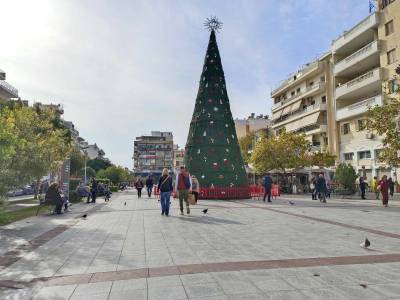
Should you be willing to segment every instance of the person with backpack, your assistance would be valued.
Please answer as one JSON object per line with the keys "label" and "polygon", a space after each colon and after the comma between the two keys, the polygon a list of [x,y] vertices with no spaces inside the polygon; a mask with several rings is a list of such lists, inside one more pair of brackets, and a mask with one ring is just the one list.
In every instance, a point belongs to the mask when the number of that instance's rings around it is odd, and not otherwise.
{"label": "person with backpack", "polygon": [[135,183],[136,184],[134,184],[138,194],[138,198],[141,198],[141,193],[142,189],[144,186],[142,179],[139,177]]}
{"label": "person with backpack", "polygon": [[181,215],[184,215],[183,210],[183,202],[184,200],[186,204],[187,214],[190,214],[190,211],[188,197],[190,191],[191,193],[192,183],[192,182],[190,174],[189,174],[184,166],[180,166],[180,172],[177,174],[175,184],[175,190],[177,191],[179,200]]}
{"label": "person with backpack", "polygon": [[152,178],[150,174],[147,179],[145,183],[147,191],[148,197],[151,198],[152,191],[154,183]]}
{"label": "person with backpack", "polygon": [[169,175],[168,169],[164,168],[162,172],[162,176],[160,178],[158,183],[157,190],[160,194],[161,209],[162,211],[161,215],[169,216],[170,198],[171,194],[173,191],[172,177],[170,176]]}

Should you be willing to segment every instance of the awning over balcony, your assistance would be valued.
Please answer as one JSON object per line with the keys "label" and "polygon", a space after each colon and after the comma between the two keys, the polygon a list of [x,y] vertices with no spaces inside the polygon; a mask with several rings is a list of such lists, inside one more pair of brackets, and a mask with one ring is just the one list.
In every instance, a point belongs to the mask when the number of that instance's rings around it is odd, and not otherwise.
{"label": "awning over balcony", "polygon": [[319,118],[320,112],[316,112],[316,113],[311,114],[295,121],[287,124],[285,125],[286,131],[295,131],[301,129],[301,128],[313,125],[317,123]]}
{"label": "awning over balcony", "polygon": [[320,112],[316,112],[316,113],[308,115],[309,116],[304,117],[301,119],[302,127],[304,127],[316,124],[318,121],[318,117],[319,119]]}
{"label": "awning over balcony", "polygon": [[282,112],[282,116],[289,114],[291,111],[291,109],[292,105],[288,105],[290,106],[285,107]]}
{"label": "awning over balcony", "polygon": [[291,107],[291,112],[295,112],[295,111],[299,110],[299,109],[301,105],[302,101],[300,99],[300,101],[293,103]]}
{"label": "awning over balcony", "polygon": [[270,119],[274,120],[279,119],[281,117],[283,110],[279,110],[279,111],[272,114],[272,118]]}

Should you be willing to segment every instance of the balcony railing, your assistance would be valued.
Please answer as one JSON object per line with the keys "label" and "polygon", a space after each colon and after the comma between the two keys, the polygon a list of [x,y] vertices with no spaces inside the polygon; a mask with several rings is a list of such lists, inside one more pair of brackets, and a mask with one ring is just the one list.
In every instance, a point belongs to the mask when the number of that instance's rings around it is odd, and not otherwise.
{"label": "balcony railing", "polygon": [[282,101],[277,103],[272,106],[272,110],[274,110],[291,101],[302,96],[307,93],[314,90],[316,91],[321,88],[325,86],[325,82],[320,82],[315,84],[314,84],[311,86],[309,86],[305,89],[293,95]]}
{"label": "balcony railing", "polygon": [[[297,80],[302,78],[307,72],[317,67],[318,67],[318,60],[314,60],[316,61],[311,62],[300,67],[298,71],[293,73],[289,75],[287,79],[283,80],[279,83],[275,87],[271,92],[272,95],[276,93],[280,90],[293,82],[297,81]],[[293,78],[297,77],[296,78],[296,79]]]}
{"label": "balcony railing", "polygon": [[18,90],[11,85],[5,81],[4,80],[0,80],[0,87],[4,88],[6,91],[16,97],[18,97]]}
{"label": "balcony railing", "polygon": [[373,13],[360,22],[352,28],[350,30],[346,31],[334,41],[332,47],[334,51],[338,49],[353,39],[357,36],[371,28],[378,25],[379,23],[378,13]]}
{"label": "balcony railing", "polygon": [[373,41],[357,51],[340,61],[335,65],[335,73],[342,71],[352,64],[354,64],[357,58],[362,58],[362,55],[366,57],[375,52],[378,52],[378,41]]}
{"label": "balcony railing", "polygon": [[356,78],[341,85],[336,88],[336,100],[344,95],[359,89],[360,88],[368,86],[368,87],[372,87],[371,83],[377,83],[380,79],[380,68],[376,68],[374,69],[369,71]]}
{"label": "balcony railing", "polygon": [[372,97],[355,103],[350,105],[343,108],[337,109],[336,116],[337,121],[343,120],[343,119],[358,115],[365,113],[368,109],[370,107],[372,107],[378,105],[382,105],[382,95],[379,95]]}

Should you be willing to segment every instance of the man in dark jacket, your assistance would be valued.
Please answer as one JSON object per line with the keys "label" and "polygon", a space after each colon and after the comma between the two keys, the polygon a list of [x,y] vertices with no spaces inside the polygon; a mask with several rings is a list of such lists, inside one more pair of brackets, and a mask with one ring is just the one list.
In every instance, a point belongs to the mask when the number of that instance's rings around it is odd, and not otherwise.
{"label": "man in dark jacket", "polygon": [[98,184],[97,182],[93,177],[91,187],[91,191],[92,201],[90,202],[95,203],[96,201],[96,200],[98,189]]}
{"label": "man in dark jacket", "polygon": [[273,182],[271,176],[267,173],[264,179],[264,185],[265,191],[263,199],[264,203],[266,201],[266,197],[268,194],[268,202],[271,202],[271,194],[272,186]]}
{"label": "man in dark jacket", "polygon": [[147,179],[145,183],[149,199],[150,198],[151,198],[152,191],[154,183],[152,178],[150,174]]}
{"label": "man in dark jacket", "polygon": [[364,179],[365,178],[361,176],[359,180],[359,186],[361,193],[361,199],[366,199],[365,197],[366,187],[367,189],[367,184]]}
{"label": "man in dark jacket", "polygon": [[318,178],[316,182],[316,194],[319,198],[321,202],[326,203],[326,192],[327,190],[326,185],[326,181],[323,174],[321,173]]}

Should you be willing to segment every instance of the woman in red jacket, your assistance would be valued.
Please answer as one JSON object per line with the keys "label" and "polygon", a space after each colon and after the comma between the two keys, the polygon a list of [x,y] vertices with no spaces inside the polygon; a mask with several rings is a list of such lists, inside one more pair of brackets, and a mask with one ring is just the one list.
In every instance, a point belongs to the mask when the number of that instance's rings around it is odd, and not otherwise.
{"label": "woman in red jacket", "polygon": [[387,207],[388,206],[389,194],[389,183],[386,175],[384,175],[379,183],[379,189],[382,195],[382,201],[383,205]]}

